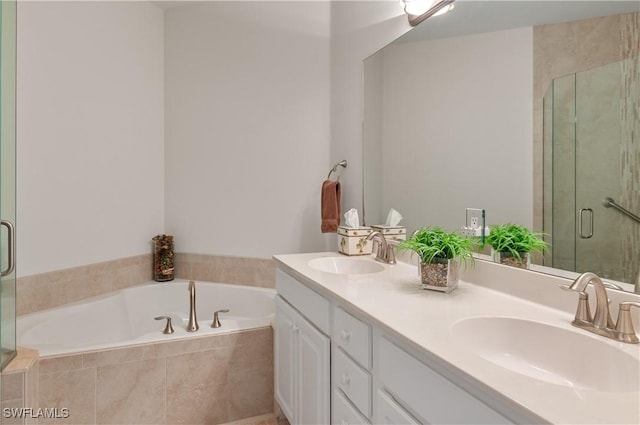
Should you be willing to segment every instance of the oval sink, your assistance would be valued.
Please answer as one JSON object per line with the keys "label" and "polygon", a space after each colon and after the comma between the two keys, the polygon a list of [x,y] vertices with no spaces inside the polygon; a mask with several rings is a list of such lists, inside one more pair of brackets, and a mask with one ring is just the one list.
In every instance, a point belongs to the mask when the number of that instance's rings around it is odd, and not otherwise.
{"label": "oval sink", "polygon": [[636,391],[640,390],[640,362],[629,354],[615,348],[583,331],[578,330],[574,331],[534,321],[504,317],[476,317],[456,322],[451,329],[452,336],[462,345],[484,359],[508,370],[550,383],[576,388],[610,392],[621,392]]}
{"label": "oval sink", "polygon": [[384,270],[384,265],[372,261],[358,258],[340,257],[324,257],[311,260],[307,263],[310,267],[323,272],[338,274],[367,274],[380,272]]}

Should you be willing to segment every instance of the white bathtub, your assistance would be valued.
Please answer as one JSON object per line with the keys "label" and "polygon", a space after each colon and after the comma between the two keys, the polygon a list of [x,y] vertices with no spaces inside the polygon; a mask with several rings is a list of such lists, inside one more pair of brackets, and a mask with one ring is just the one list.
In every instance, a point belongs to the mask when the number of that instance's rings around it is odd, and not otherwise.
{"label": "white bathtub", "polygon": [[[267,326],[273,322],[275,290],[218,283],[196,282],[196,313],[200,329],[195,332],[185,332],[189,314],[188,280],[175,280],[163,283],[152,282],[75,303],[17,317],[17,344],[38,350],[42,357],[106,349],[132,345],[161,342],[186,338],[212,335]],[[162,315],[171,316],[175,333],[167,335],[162,333],[166,322],[153,319]],[[229,313],[220,313],[221,327],[215,329],[210,327],[215,310],[230,309]]]}

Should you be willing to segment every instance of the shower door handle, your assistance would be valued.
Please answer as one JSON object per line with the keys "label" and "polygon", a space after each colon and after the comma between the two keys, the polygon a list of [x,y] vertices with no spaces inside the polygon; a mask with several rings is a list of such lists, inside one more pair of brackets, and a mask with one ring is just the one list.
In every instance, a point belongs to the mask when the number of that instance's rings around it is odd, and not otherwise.
{"label": "shower door handle", "polygon": [[[594,218],[593,209],[589,208],[581,208],[579,211],[579,221],[578,225],[579,229],[579,234],[580,238],[584,239],[588,239],[593,237],[594,227],[594,223],[593,216]],[[590,226],[589,230],[589,234],[585,235],[583,231],[583,220],[585,212],[589,212]]]}
{"label": "shower door handle", "polygon": [[14,254],[15,242],[15,227],[10,221],[6,220],[1,220],[0,225],[5,226],[7,229],[8,243],[7,248],[8,260],[8,264],[7,269],[0,272],[0,277],[6,276],[12,273],[15,267],[15,258]]}

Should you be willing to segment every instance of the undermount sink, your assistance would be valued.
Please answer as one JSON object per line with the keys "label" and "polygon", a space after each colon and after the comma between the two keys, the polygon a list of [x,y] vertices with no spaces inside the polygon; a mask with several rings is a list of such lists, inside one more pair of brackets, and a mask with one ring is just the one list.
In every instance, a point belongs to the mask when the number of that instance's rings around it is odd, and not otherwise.
{"label": "undermount sink", "polygon": [[631,392],[640,390],[640,367],[638,359],[592,336],[579,330],[571,330],[534,321],[507,317],[475,317],[459,321],[451,327],[452,336],[464,347],[488,361],[508,370],[545,382],[575,388],[611,392]]}
{"label": "undermount sink", "polygon": [[308,262],[309,267],[324,272],[339,274],[367,274],[380,272],[384,270],[384,266],[373,261],[359,258],[341,257],[325,257],[313,259]]}

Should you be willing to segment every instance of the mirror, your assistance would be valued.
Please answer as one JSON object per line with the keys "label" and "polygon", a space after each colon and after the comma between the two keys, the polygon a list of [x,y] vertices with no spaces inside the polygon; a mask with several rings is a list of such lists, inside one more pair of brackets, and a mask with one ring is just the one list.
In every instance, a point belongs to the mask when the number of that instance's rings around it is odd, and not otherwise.
{"label": "mirror", "polygon": [[[459,0],[454,10],[442,16],[430,18],[364,61],[364,120],[363,183],[365,221],[367,225],[383,223],[389,208],[395,208],[404,216],[403,223],[409,232],[424,225],[437,225],[453,231],[465,224],[465,208],[484,208],[488,224],[515,222],[548,234],[554,248],[562,229],[578,237],[581,230],[588,235],[589,217],[583,213],[583,229],[578,229],[579,209],[591,208],[594,212],[594,232],[606,228],[599,220],[606,214],[622,224],[618,239],[627,239],[628,243],[611,267],[595,270],[592,265],[605,262],[604,254],[613,250],[611,245],[595,249],[581,249],[575,240],[568,251],[580,252],[580,264],[547,256],[533,269],[559,275],[590,270],[617,282],[626,282],[625,289],[632,290],[639,263],[640,226],[615,210],[601,205],[573,205],[569,220],[552,222],[550,201],[576,197],[558,190],[570,168],[558,164],[552,176],[548,161],[563,150],[549,144],[562,133],[551,124],[576,112],[562,108],[558,92],[567,77],[576,81],[587,74],[597,74],[599,67],[621,62],[613,73],[635,87],[625,92],[637,94],[640,77],[637,44],[620,41],[638,39],[640,2],[632,1],[470,1]],[[626,108],[629,117],[625,128],[638,132],[638,103]],[[597,175],[619,175],[620,171],[600,170],[594,165],[587,170],[597,186]],[[582,92],[574,103],[598,104],[597,95]],[[640,169],[637,152],[624,173]],[[640,202],[637,185],[625,197]],[[577,118],[588,123],[592,118]],[[625,279],[618,273],[623,268]]]}

